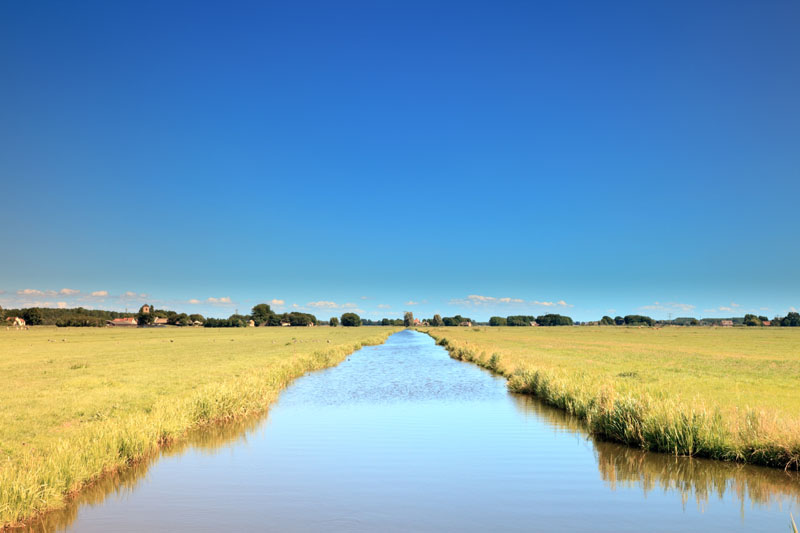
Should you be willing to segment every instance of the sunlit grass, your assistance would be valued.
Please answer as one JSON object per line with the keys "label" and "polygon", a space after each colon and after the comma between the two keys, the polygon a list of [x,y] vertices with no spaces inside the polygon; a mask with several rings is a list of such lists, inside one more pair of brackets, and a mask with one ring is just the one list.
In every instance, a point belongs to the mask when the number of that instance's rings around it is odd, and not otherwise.
{"label": "sunlit grass", "polygon": [[126,330],[82,328],[33,328],[28,331],[0,331],[0,481],[0,525],[14,523],[46,510],[63,507],[66,494],[78,490],[105,472],[113,471],[155,453],[161,445],[182,437],[190,429],[215,421],[235,418],[265,410],[287,383],[308,371],[334,365],[363,345],[380,343],[396,328],[275,328],[219,329],[203,328]]}
{"label": "sunlit grass", "polygon": [[453,357],[478,363],[508,377],[510,390],[534,395],[585,420],[593,434],[647,450],[797,469],[800,459],[800,332],[793,328],[632,328],[603,327],[499,328],[424,328],[447,348]]}

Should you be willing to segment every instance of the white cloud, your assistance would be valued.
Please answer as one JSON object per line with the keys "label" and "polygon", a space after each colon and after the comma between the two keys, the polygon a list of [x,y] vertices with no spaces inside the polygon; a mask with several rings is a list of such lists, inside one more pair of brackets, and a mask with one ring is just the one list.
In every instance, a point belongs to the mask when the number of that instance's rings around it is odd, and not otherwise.
{"label": "white cloud", "polygon": [[81,291],[78,290],[66,288],[62,288],[59,292],[59,294],[68,296],[77,294]]}
{"label": "white cloud", "polygon": [[639,310],[648,311],[684,312],[687,313],[693,311],[696,307],[695,305],[675,302],[661,303],[657,301],[652,304],[639,307]]}
{"label": "white cloud", "polygon": [[414,301],[411,300],[404,303],[406,304],[404,305],[411,306],[419,305],[419,302]]}
{"label": "white cloud", "polygon": [[720,306],[718,309],[719,311],[732,312],[734,311],[734,309],[730,307],[726,306]]}
{"label": "white cloud", "polygon": [[315,302],[310,302],[306,305],[314,308],[325,309],[334,309],[338,307],[336,303],[332,301],[317,301]]}
{"label": "white cloud", "polygon": [[285,305],[285,301],[281,299],[273,299],[269,302],[271,306],[280,307]]}
{"label": "white cloud", "polygon": [[91,293],[91,296],[96,297],[105,297],[109,295],[108,291],[102,290],[98,291],[95,291]]}
{"label": "white cloud", "polygon": [[390,309],[391,307],[390,305],[386,304],[379,304],[378,303],[377,308],[382,309]]}
{"label": "white cloud", "polygon": [[308,302],[305,306],[317,309],[355,309],[358,307],[356,304],[348,302],[349,303],[338,304],[332,301],[316,301],[316,302]]}
{"label": "white cloud", "polygon": [[17,291],[18,296],[19,295],[35,295],[40,296],[45,294],[44,292],[39,290],[33,289],[23,289]]}
{"label": "white cloud", "polygon": [[798,312],[798,310],[794,307],[793,306],[789,308],[789,312]]}
{"label": "white cloud", "polygon": [[56,306],[59,308],[67,308],[67,302],[61,301],[60,301],[56,303]]}
{"label": "white cloud", "polygon": [[512,305],[521,306],[526,305],[530,306],[551,307],[572,307],[572,305],[568,304],[563,300],[555,301],[540,301],[536,300],[530,301],[526,301],[522,298],[510,297],[498,297],[478,295],[472,294],[463,299],[451,299],[450,305],[472,306],[485,306]]}
{"label": "white cloud", "polygon": [[188,302],[189,304],[196,305],[201,303],[200,300],[196,299],[192,299],[188,300]]}
{"label": "white cloud", "polygon": [[206,301],[208,303],[219,306],[227,306],[234,305],[230,297],[208,297]]}

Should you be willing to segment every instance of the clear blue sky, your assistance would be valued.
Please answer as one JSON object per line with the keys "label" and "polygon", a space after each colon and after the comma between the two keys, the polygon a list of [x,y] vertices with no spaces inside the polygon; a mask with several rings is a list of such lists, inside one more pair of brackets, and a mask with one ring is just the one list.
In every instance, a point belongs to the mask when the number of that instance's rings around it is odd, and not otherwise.
{"label": "clear blue sky", "polygon": [[0,234],[0,305],[80,305],[103,308],[138,308],[144,299],[162,307],[223,317],[261,301],[284,301],[278,309],[308,309],[323,318],[356,308],[368,317],[459,313],[483,320],[494,314],[561,312],[580,320],[640,312],[655,316],[740,316],[749,310],[773,316],[800,306],[800,5],[797,1],[645,2],[184,2],[7,2],[0,3],[0,205],[5,225]]}

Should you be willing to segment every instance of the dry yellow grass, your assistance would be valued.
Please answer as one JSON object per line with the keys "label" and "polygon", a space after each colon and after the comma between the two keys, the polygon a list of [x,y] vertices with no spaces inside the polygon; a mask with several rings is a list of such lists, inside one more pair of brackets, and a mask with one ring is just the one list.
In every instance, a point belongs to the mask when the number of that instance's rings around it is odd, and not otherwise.
{"label": "dry yellow grass", "polygon": [[154,453],[162,444],[181,438],[187,430],[216,420],[239,417],[266,409],[288,382],[306,372],[335,364],[363,345],[380,343],[397,328],[185,328],[153,329],[33,328],[28,331],[0,331],[0,429],[0,526],[14,523],[46,510],[62,507],[67,493],[75,491],[104,472],[112,471]]}

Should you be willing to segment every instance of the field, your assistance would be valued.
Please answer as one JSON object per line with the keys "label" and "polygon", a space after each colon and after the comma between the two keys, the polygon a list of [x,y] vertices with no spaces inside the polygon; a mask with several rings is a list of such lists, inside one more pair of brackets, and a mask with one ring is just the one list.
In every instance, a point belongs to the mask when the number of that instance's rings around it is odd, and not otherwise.
{"label": "field", "polygon": [[153,455],[162,445],[182,438],[188,430],[214,421],[236,418],[264,410],[288,382],[308,371],[336,364],[362,345],[380,343],[397,328],[218,328],[114,329],[40,327],[24,331],[0,331],[0,339],[0,487],[0,526],[16,523],[42,511],[62,507],[68,495],[103,475]]}
{"label": "field", "polygon": [[533,327],[452,328],[421,328],[447,347],[454,358],[472,361],[508,377],[511,391],[530,394],[583,418],[596,436],[648,450],[796,469],[800,463],[800,328],[721,328]]}

